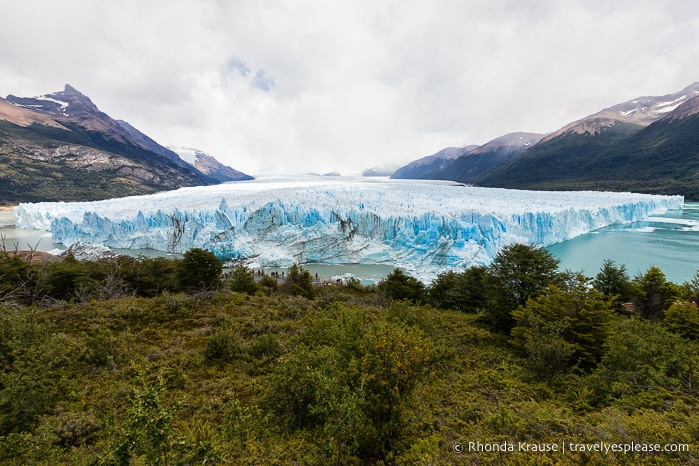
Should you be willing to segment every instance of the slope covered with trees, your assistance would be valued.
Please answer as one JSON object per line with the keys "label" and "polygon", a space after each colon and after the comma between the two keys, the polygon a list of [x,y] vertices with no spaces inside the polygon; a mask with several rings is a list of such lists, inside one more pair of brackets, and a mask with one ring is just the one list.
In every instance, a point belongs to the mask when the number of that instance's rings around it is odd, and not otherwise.
{"label": "slope covered with trees", "polygon": [[695,97],[667,116],[643,128],[635,124],[621,123],[606,127],[593,134],[565,133],[541,143],[504,165],[490,172],[476,182],[481,186],[525,189],[556,190],[596,190],[629,191],[657,194],[680,194],[691,200],[699,199],[699,114],[697,110],[699,99]]}

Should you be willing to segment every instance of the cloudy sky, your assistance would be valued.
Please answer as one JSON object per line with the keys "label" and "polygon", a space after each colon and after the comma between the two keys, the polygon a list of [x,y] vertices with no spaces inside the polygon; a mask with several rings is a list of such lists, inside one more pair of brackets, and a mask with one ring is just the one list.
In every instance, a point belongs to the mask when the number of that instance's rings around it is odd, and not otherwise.
{"label": "cloudy sky", "polygon": [[128,121],[163,145],[179,145],[202,149],[227,164],[252,174],[338,171],[349,175],[382,163],[411,161],[446,147],[484,143],[506,133],[520,131],[545,133],[609,106],[643,95],[660,95],[678,91],[699,79],[699,2],[692,0],[419,0],[0,0],[3,22],[0,32],[0,95],[32,96],[58,91],[69,82],[112,117]]}

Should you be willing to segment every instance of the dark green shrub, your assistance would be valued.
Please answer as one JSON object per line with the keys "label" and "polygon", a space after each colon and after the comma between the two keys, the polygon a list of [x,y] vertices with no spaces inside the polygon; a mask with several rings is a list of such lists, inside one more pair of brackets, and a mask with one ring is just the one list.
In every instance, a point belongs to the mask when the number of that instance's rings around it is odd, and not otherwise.
{"label": "dark green shrub", "polygon": [[21,342],[14,342],[12,367],[0,372],[0,435],[31,430],[35,427],[40,416],[51,411],[59,401],[65,398],[70,392],[69,388],[71,380],[63,376],[71,363],[79,357],[78,347],[75,341],[63,334],[54,334],[35,340],[25,347]]}
{"label": "dark green shrub", "polygon": [[399,269],[393,269],[395,270],[379,282],[377,286],[378,291],[389,301],[402,300],[407,300],[414,303],[418,303],[424,301],[425,297],[425,288],[423,283],[417,279],[407,275]]}
{"label": "dark green shrub", "polygon": [[511,332],[517,345],[525,350],[530,367],[539,378],[548,379],[571,364],[586,369],[594,367],[602,355],[613,311],[611,303],[598,291],[588,286],[588,280],[580,274],[568,280],[564,289],[551,285],[537,297],[529,300],[525,305],[512,312],[516,325]]}
{"label": "dark green shrub", "polygon": [[681,289],[673,283],[667,280],[663,272],[658,267],[650,267],[645,273],[634,278],[631,284],[631,301],[633,304],[635,312],[645,319],[655,322],[663,320],[664,312],[669,306],[681,296]]}
{"label": "dark green shrub", "polygon": [[140,257],[137,262],[131,285],[137,292],[139,296],[151,297],[167,291],[176,291],[178,288],[178,266],[179,260],[174,260],[162,257],[156,257],[152,258]]}
{"label": "dark green shrub", "polygon": [[666,310],[663,323],[671,331],[679,334],[684,337],[694,340],[699,339],[699,309],[696,304],[685,302],[677,302],[672,305]]}
{"label": "dark green shrub", "polygon": [[181,288],[186,291],[197,291],[215,289],[219,288],[221,281],[223,262],[212,253],[199,248],[195,248],[186,252],[183,257],[177,264],[177,277]]}
{"label": "dark green shrub", "polygon": [[282,287],[288,293],[295,296],[302,296],[308,299],[312,299],[315,298],[316,294],[313,284],[313,278],[308,270],[305,269],[295,264],[289,268]]}
{"label": "dark green shrub", "polygon": [[485,277],[486,269],[481,266],[473,266],[460,273],[451,271],[440,274],[437,278],[430,286],[427,293],[429,303],[434,306],[441,309],[452,309],[472,313],[476,313],[484,307],[486,300],[486,294]]}
{"label": "dark green shrub", "polygon": [[281,350],[278,339],[274,335],[268,334],[263,334],[254,339],[247,347],[246,351],[252,358],[260,360],[266,360],[278,356]]}
{"label": "dark green shrub", "polygon": [[597,290],[608,298],[614,300],[616,310],[622,312],[622,305],[630,299],[631,295],[631,282],[624,265],[617,266],[612,260],[605,260],[599,272],[593,281],[593,285]]}
{"label": "dark green shrub", "polygon": [[45,279],[45,288],[47,295],[55,299],[66,300],[76,299],[83,301],[99,296],[99,281],[90,272],[91,264],[83,263],[79,261],[69,252],[64,259],[59,262],[49,264],[46,278]]}
{"label": "dark green shrub", "polygon": [[231,291],[252,295],[255,294],[258,288],[252,271],[243,265],[239,265],[230,272],[229,280]]}
{"label": "dark green shrub", "polygon": [[558,270],[558,260],[549,252],[539,247],[521,244],[513,244],[506,247],[496,255],[487,272],[486,278],[488,298],[484,317],[493,328],[499,331],[508,332],[515,323],[510,312],[525,304],[530,299],[536,297],[551,284],[561,284],[562,277]]}
{"label": "dark green shrub", "polygon": [[117,341],[107,327],[102,327],[97,330],[88,334],[83,335],[84,350],[82,355],[82,359],[89,364],[99,367],[115,367],[115,361]]}
{"label": "dark green shrub", "polygon": [[268,275],[264,275],[261,279],[258,284],[259,286],[268,297],[275,293],[278,289],[278,283],[276,279]]}
{"label": "dark green shrub", "polygon": [[[607,339],[605,352],[598,366],[589,378],[594,400],[598,403],[626,397],[630,399],[643,396],[650,400],[657,395],[661,401],[670,397],[672,392],[680,392],[695,393],[694,382],[697,378],[697,355],[692,343],[669,331],[662,326],[635,318],[620,318]],[[642,401],[636,398],[637,403]]]}
{"label": "dark green shrub", "polygon": [[206,341],[206,346],[203,355],[205,360],[211,362],[233,362],[242,352],[242,347],[238,335],[229,330],[221,330],[210,336]]}
{"label": "dark green shrub", "polygon": [[36,264],[32,264],[16,256],[12,256],[4,251],[0,251],[0,301],[16,301],[22,303],[31,304],[36,298],[39,292],[40,266]]}

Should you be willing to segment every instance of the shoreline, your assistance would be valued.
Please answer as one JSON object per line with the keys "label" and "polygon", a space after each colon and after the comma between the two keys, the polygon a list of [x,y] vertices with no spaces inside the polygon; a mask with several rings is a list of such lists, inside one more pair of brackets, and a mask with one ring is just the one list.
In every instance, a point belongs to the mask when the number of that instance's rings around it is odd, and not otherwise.
{"label": "shoreline", "polygon": [[14,208],[18,206],[19,205],[0,205],[0,212],[9,212],[13,211]]}

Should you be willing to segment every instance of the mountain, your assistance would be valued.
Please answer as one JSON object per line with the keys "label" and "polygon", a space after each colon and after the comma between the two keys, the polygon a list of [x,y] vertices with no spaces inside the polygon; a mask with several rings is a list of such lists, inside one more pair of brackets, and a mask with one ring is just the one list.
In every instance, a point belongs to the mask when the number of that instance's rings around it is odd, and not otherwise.
{"label": "mountain", "polygon": [[205,174],[215,179],[220,182],[236,181],[251,180],[255,178],[232,168],[221,163],[211,155],[199,150],[190,148],[175,146],[168,146],[168,149],[177,154],[181,160]]}
{"label": "mountain", "polygon": [[495,168],[504,164],[518,155],[536,145],[545,135],[530,133],[512,133],[495,139],[460,156],[444,167],[433,179],[440,179],[451,180],[466,183],[473,183]]}
{"label": "mountain", "polygon": [[188,186],[216,184],[218,180],[186,164],[173,152],[161,146],[127,123],[115,120],[102,112],[89,98],[67,84],[62,92],[29,98],[10,95],[5,99],[0,99],[0,203],[14,203],[23,201],[78,200],[92,200],[140,194],[146,194]]}
{"label": "mountain", "polygon": [[[682,92],[683,99],[661,101],[660,111],[648,112],[645,120],[627,121],[616,120],[610,125],[602,125],[595,131],[561,131],[502,167],[491,172],[478,181],[483,186],[526,189],[567,190],[590,189],[684,195],[689,200],[699,199],[699,90],[699,84],[694,84]],[[650,124],[643,126],[648,120],[653,120]]]}
{"label": "mountain", "polygon": [[539,134],[518,132],[505,135],[495,139],[481,146],[468,146],[461,148],[447,148],[433,155],[414,161],[397,171],[391,178],[426,179],[434,179],[449,180],[467,183],[473,183],[495,168],[504,164],[516,156],[538,143],[545,135]]}
{"label": "mountain", "polygon": [[435,177],[448,165],[455,159],[465,154],[478,147],[477,145],[472,145],[461,147],[450,147],[442,150],[432,155],[419,159],[408,164],[394,172],[391,176],[392,179],[440,179]]}
{"label": "mountain", "polygon": [[396,163],[386,162],[364,170],[362,172],[362,176],[368,177],[377,176],[390,176],[403,166],[402,164]]}
{"label": "mountain", "polygon": [[122,120],[117,120],[117,122],[121,128],[127,133],[131,140],[137,143],[142,147],[166,158],[181,167],[190,170],[192,166],[185,161],[174,151],[167,147],[162,146],[127,122]]}
{"label": "mountain", "polygon": [[613,106],[565,126],[545,137],[541,142],[545,142],[565,134],[587,134],[594,135],[601,132],[605,128],[625,124],[635,125],[641,127],[646,126],[660,119],[676,109],[683,103],[698,95],[699,95],[699,82],[695,82],[681,91],[661,96],[642,96]]}
{"label": "mountain", "polygon": [[453,148],[444,149],[453,158],[441,157],[441,152],[411,163],[400,169],[394,177],[450,180],[490,187],[549,190],[589,190],[633,191],[649,193],[681,194],[690,199],[699,199],[699,124],[696,120],[699,94],[699,81],[677,92],[660,96],[643,96],[610,107],[571,123],[545,136],[527,133],[513,133],[456,156]]}

